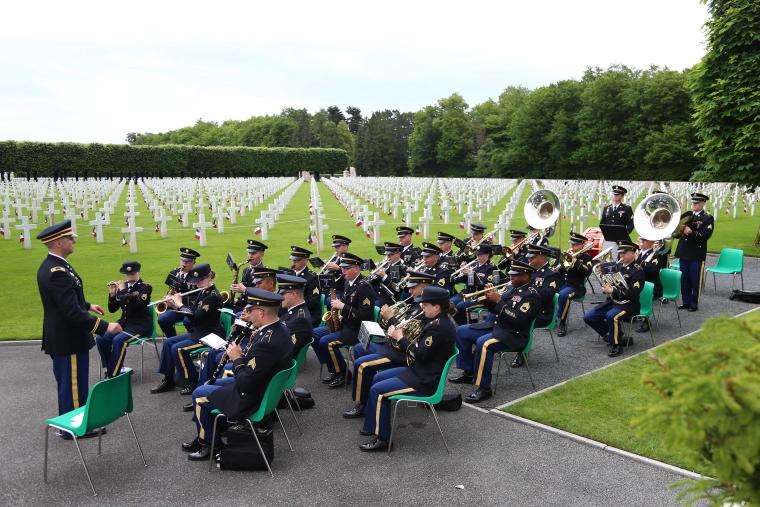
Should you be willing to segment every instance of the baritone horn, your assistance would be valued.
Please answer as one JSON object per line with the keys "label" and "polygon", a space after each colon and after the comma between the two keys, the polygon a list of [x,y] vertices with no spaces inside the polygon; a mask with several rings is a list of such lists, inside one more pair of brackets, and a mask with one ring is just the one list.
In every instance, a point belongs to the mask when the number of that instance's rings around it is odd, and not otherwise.
{"label": "baritone horn", "polygon": [[656,193],[648,196],[638,204],[634,213],[634,227],[639,236],[644,239],[656,242],[651,254],[647,257],[646,261],[669,250],[669,243],[674,233],[680,225],[681,211],[678,201],[667,193]]}

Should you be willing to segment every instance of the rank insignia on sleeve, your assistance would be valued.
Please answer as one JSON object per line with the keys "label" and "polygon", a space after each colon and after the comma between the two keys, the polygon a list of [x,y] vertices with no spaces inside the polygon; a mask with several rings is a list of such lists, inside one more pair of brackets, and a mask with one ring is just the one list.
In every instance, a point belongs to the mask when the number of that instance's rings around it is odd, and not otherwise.
{"label": "rank insignia on sleeve", "polygon": [[256,361],[255,357],[251,359],[247,364],[251,369],[255,369],[256,365]]}
{"label": "rank insignia on sleeve", "polygon": [[551,289],[552,288],[556,288],[556,281],[552,281],[550,284]]}
{"label": "rank insignia on sleeve", "polygon": [[520,311],[524,312],[522,313],[526,313],[529,311],[530,307],[530,303],[526,301],[526,302],[521,305],[520,307]]}
{"label": "rank insignia on sleeve", "polygon": [[319,293],[319,288],[317,287],[315,287],[313,291],[313,294],[319,294],[320,292]]}
{"label": "rank insignia on sleeve", "polygon": [[430,347],[431,346],[433,342],[433,338],[432,336],[428,336],[425,340],[425,342],[424,342],[427,347]]}
{"label": "rank insignia on sleeve", "polygon": [[633,285],[635,288],[639,288],[640,286],[640,281],[639,283],[638,281],[633,284]]}
{"label": "rank insignia on sleeve", "polygon": [[203,311],[208,311],[209,309],[209,305],[207,304],[205,305],[203,305],[202,308]]}
{"label": "rank insignia on sleeve", "polygon": [[711,224],[707,226],[707,229],[712,229],[713,227],[713,225]]}
{"label": "rank insignia on sleeve", "polygon": [[371,302],[369,298],[365,298],[362,303],[364,305],[371,305]]}
{"label": "rank insignia on sleeve", "polygon": [[653,265],[654,264],[658,264],[658,259],[654,258],[656,259],[654,259],[651,261]]}

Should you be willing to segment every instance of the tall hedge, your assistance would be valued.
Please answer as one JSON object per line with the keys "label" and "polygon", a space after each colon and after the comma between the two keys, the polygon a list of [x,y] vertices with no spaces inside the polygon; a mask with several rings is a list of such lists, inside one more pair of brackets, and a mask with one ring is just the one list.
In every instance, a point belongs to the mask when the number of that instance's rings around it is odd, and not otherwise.
{"label": "tall hedge", "polygon": [[348,154],[341,149],[303,148],[215,147],[176,145],[138,146],[102,144],[52,143],[1,141],[0,146],[0,172],[13,172],[18,176],[40,177],[53,176],[190,176],[286,176],[295,175],[300,171],[331,173],[343,171],[348,166]]}

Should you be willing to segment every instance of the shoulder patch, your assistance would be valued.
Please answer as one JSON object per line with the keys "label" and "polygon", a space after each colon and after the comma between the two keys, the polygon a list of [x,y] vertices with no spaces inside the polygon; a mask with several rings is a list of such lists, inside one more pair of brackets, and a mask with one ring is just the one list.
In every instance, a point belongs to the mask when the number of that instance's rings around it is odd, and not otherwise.
{"label": "shoulder patch", "polygon": [[295,334],[292,334],[291,336],[291,340],[293,344],[296,344],[297,339]]}
{"label": "shoulder patch", "polygon": [[520,311],[524,312],[522,313],[526,313],[529,311],[530,307],[530,303],[526,301],[520,307]]}
{"label": "shoulder patch", "polygon": [[62,267],[58,266],[57,267],[53,267],[50,271],[53,273],[58,272],[66,272],[66,269]]}

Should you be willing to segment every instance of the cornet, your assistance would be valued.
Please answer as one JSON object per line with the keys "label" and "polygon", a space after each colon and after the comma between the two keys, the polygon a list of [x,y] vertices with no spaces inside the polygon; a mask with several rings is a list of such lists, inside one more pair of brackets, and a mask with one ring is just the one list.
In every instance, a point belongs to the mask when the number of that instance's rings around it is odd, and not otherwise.
{"label": "cornet", "polygon": [[[507,286],[511,285],[511,281],[505,283],[494,286],[489,287],[475,292],[463,294],[462,298],[472,300],[473,298],[475,302],[479,302],[485,300],[486,298],[485,294],[490,291],[495,290],[501,294],[505,291]],[[499,289],[504,289],[500,291]]]}

